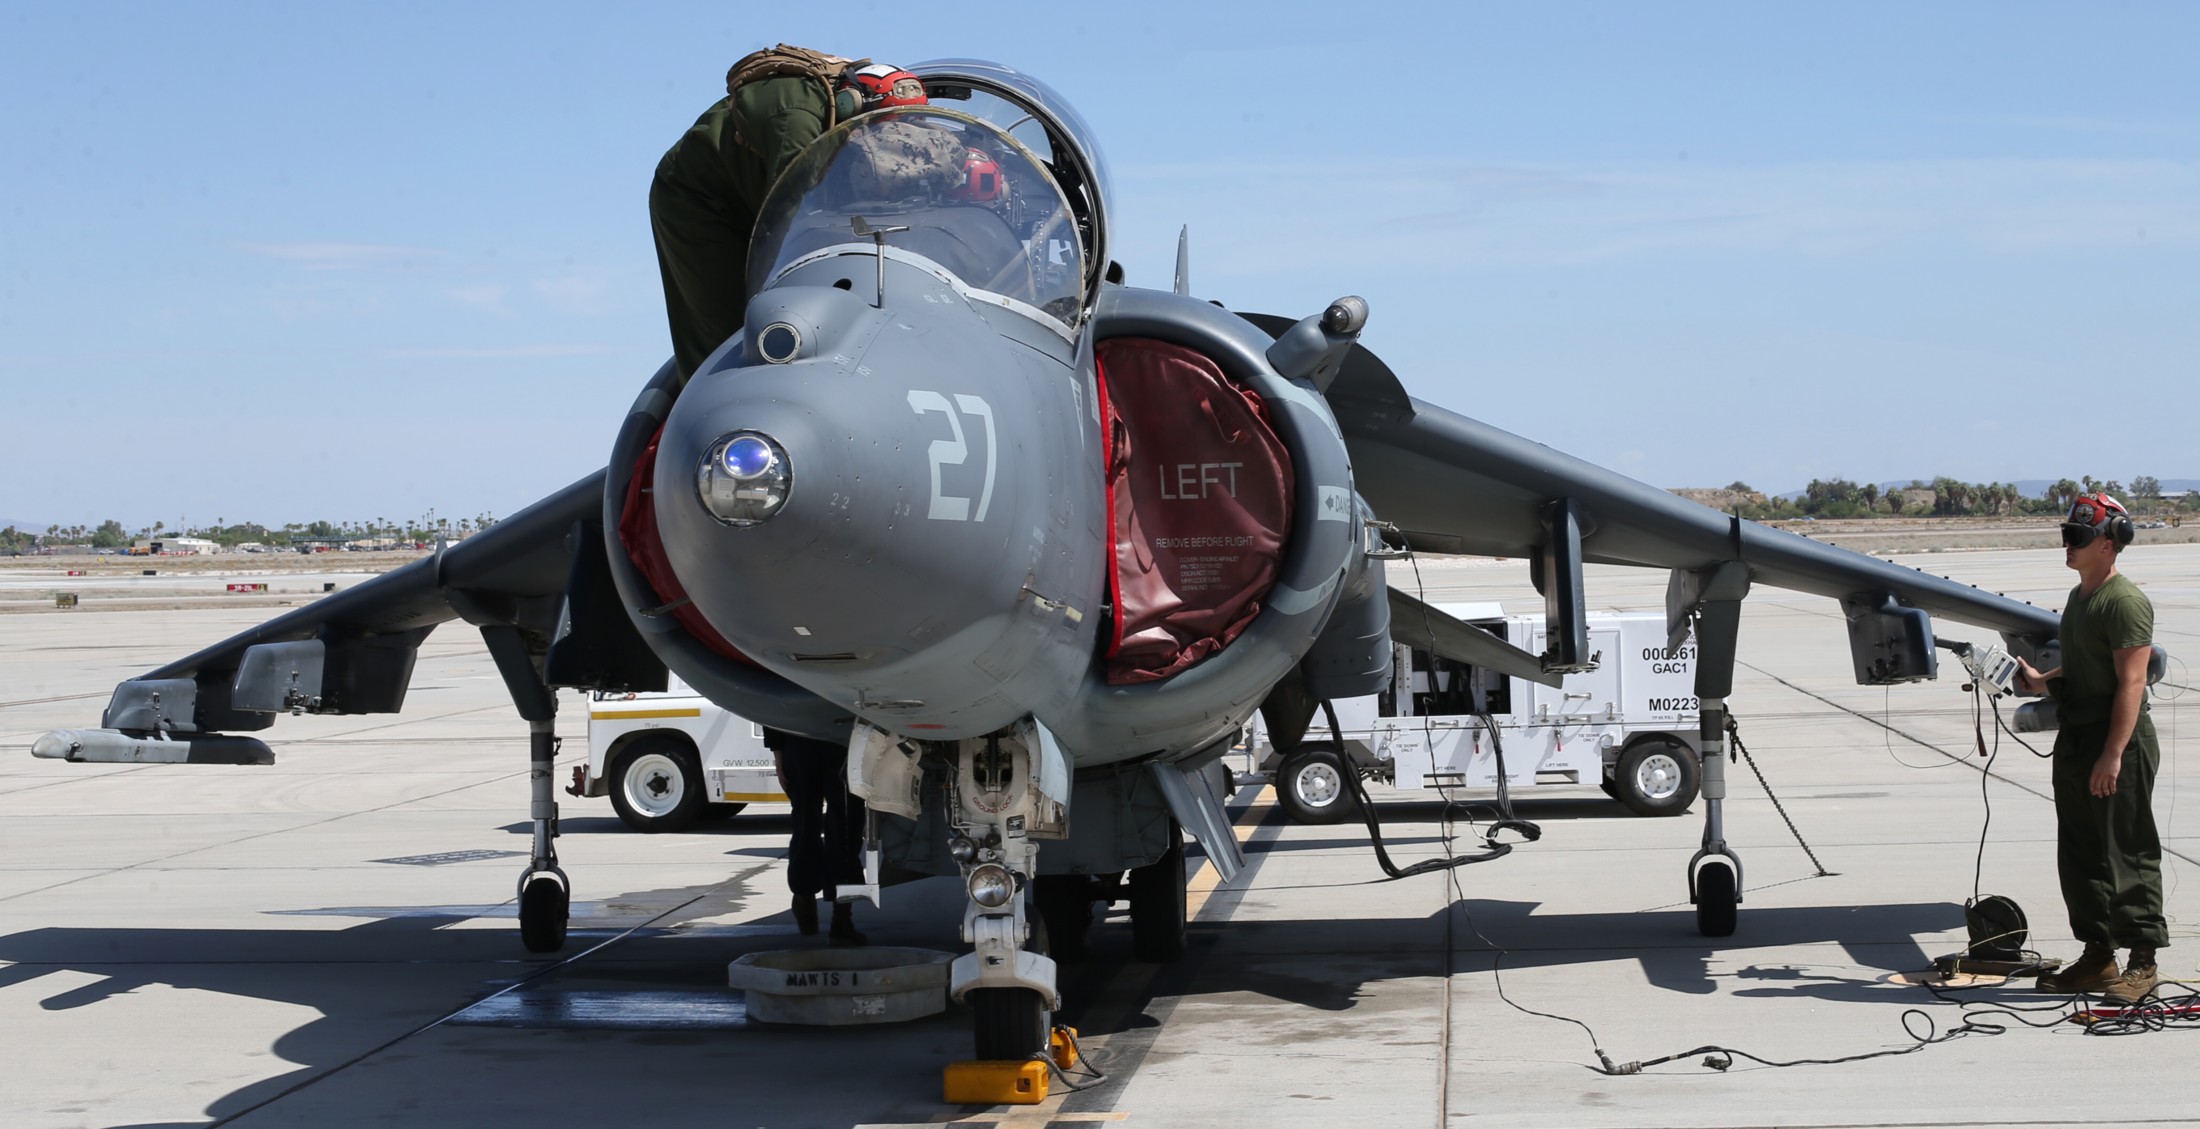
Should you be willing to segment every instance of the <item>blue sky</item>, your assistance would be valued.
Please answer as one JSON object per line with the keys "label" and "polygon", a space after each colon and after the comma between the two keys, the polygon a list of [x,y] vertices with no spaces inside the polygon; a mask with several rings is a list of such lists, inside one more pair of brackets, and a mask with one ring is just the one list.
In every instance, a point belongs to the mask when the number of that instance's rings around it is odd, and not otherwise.
{"label": "blue sky", "polygon": [[2200,475],[2192,422],[2200,416],[2200,8],[2189,4],[918,5],[845,2],[827,5],[7,3],[0,13],[0,518],[40,521],[296,520],[507,513],[599,466],[625,403],[669,350],[646,214],[647,178],[662,149],[717,96],[730,60],[777,39],[901,62],[953,54],[993,58],[1036,73],[1070,98],[1099,133],[1115,172],[1120,255],[1134,283],[1166,286],[1179,224],[1192,227],[1194,288],[1235,308],[1304,315],[1344,292],[1371,299],[1370,344],[1420,396],[1663,486],[1948,474],[1975,479]]}

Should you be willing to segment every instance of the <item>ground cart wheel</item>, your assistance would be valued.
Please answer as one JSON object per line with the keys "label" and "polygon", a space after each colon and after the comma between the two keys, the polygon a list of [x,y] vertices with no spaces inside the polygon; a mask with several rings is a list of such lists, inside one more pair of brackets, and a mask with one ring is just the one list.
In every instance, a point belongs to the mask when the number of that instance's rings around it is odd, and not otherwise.
{"label": "ground cart wheel", "polygon": [[1043,996],[1037,991],[1025,988],[972,988],[965,997],[974,1012],[974,1057],[979,1060],[1024,1060],[1047,1052],[1051,1018]]}
{"label": "ground cart wheel", "polygon": [[1736,930],[1738,908],[1738,876],[1733,865],[1724,859],[1713,857],[1705,862],[1697,873],[1697,892],[1696,913],[1699,932],[1706,937],[1730,937]]}
{"label": "ground cart wheel", "polygon": [[1279,803],[1294,821],[1306,824],[1330,824],[1342,820],[1353,808],[1348,769],[1339,754],[1327,748],[1305,748],[1284,759],[1275,775],[1275,786]]}
{"label": "ground cart wheel", "polygon": [[518,907],[522,940],[526,950],[536,953],[556,952],[562,948],[566,938],[569,916],[569,893],[564,884],[546,873],[530,879],[521,889]]}
{"label": "ground cart wheel", "polygon": [[1611,793],[1635,813],[1646,816],[1669,816],[1682,814],[1697,797],[1700,779],[1700,763],[1694,751],[1682,743],[1664,738],[1637,740],[1628,746],[1615,765]]}
{"label": "ground cart wheel", "polygon": [[654,733],[637,739],[616,754],[610,766],[610,792],[614,807],[625,824],[643,832],[667,832],[685,829],[701,814],[708,800],[699,761],[692,747],[678,737]]}
{"label": "ground cart wheel", "polygon": [[1181,832],[1172,822],[1170,847],[1159,861],[1130,870],[1127,884],[1133,935],[1133,956],[1137,961],[1163,963],[1177,960],[1184,951],[1188,909],[1186,857]]}

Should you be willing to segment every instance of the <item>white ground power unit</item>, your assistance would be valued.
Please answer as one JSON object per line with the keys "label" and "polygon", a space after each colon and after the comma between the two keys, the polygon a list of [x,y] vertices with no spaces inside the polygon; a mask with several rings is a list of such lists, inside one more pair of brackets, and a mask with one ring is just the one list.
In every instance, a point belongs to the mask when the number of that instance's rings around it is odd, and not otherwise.
{"label": "white ground power unit", "polygon": [[785,803],[772,753],[764,747],[762,726],[719,707],[672,676],[666,693],[598,695],[590,703],[588,764],[576,767],[569,794],[588,797],[609,796],[620,818],[634,829],[649,832],[677,831],[700,819],[732,816],[750,803]]}
{"label": "white ground power unit", "polygon": [[[1558,689],[1495,674],[1403,646],[1396,650],[1392,688],[1381,694],[1334,702],[1344,746],[1340,749],[1318,713],[1299,751],[1280,758],[1256,716],[1245,746],[1253,777],[1271,781],[1286,812],[1302,823],[1334,823],[1354,810],[1345,771],[1423,799],[1496,788],[1497,751],[1473,701],[1477,684],[1502,742],[1509,789],[1557,785],[1596,785],[1640,815],[1678,815],[1695,800],[1699,788],[1698,703],[1694,695],[1694,640],[1668,653],[1663,613],[1611,613],[1589,617],[1589,651],[1600,656],[1596,670],[1567,675]],[[1443,604],[1443,610],[1534,654],[1546,649],[1541,617],[1504,616],[1500,604]],[[1370,798],[1398,797],[1377,789]]]}

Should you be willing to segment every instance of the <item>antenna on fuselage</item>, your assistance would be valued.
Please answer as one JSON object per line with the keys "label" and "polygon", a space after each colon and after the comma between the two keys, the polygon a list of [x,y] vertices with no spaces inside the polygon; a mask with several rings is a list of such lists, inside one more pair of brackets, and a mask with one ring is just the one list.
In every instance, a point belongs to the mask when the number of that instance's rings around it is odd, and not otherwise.
{"label": "antenna on fuselage", "polygon": [[872,227],[863,216],[854,216],[851,221],[852,232],[858,237],[871,237],[874,241],[877,266],[877,287],[874,308],[883,308],[884,248],[886,235],[909,231],[907,226]]}
{"label": "antenna on fuselage", "polygon": [[1190,296],[1189,278],[1188,225],[1184,225],[1180,229],[1177,251],[1174,281],[1174,293],[1183,296]]}

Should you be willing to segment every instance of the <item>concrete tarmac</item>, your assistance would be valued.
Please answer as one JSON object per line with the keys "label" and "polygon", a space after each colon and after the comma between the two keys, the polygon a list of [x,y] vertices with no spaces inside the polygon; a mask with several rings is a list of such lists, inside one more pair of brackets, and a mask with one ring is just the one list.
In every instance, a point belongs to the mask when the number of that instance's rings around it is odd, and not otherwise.
{"label": "concrete tarmac", "polygon": [[[1986,801],[1992,802],[1981,889],[2018,900],[2044,953],[2074,955],[2056,889],[2047,766],[2008,741],[1983,775],[1959,668],[1946,661],[1941,681],[1886,690],[1854,686],[1836,604],[1761,588],[1747,602],[1736,710],[1747,745],[1831,876],[1816,873],[1745,766],[1730,773],[1729,832],[1748,868],[1738,933],[1717,941],[1697,935],[1683,870],[1701,835],[1701,805],[1677,819],[1635,818],[1591,788],[1531,789],[1517,806],[1546,833],[1500,860],[1438,876],[1383,882],[1360,826],[1297,827],[1253,794],[1235,805],[1251,866],[1228,888],[1196,875],[1190,955],[1169,967],[1134,963],[1120,913],[1095,926],[1093,960],[1066,970],[1067,1013],[1105,1079],[1034,1109],[950,1107],[940,1103],[940,1067],[969,1053],[967,1013],[872,1029],[794,1029],[749,1023],[723,969],[741,953],[800,945],[786,909],[784,816],[763,809],[675,836],[628,832],[603,800],[565,799],[561,856],[576,885],[574,934],[563,954],[534,958],[517,943],[513,889],[526,852],[526,742],[477,635],[451,624],[428,638],[404,714],[279,720],[274,767],[69,765],[28,756],[38,732],[94,724],[113,684],[267,617],[254,607],[0,617],[0,1125],[582,1126],[1176,1125],[1867,1126],[2198,1124],[2191,1031],[2099,1039],[2039,1011],[1908,1053],[1837,1065],[1705,1068],[1700,1050],[1632,1077],[1600,1074],[1596,1048],[1625,1063],[1716,1044],[1783,1061],[1899,1051],[1965,1023],[1965,1009],[1898,979],[1961,947]],[[2200,768],[2182,755],[2181,728],[2200,730],[2190,671],[2176,662],[2152,704],[2166,750],[2155,802],[2165,835],[2173,933],[2164,973],[2192,979],[2200,956],[2200,813],[2178,811]],[[2157,605],[2160,641],[2187,663],[2200,653],[2200,546],[2141,547],[2125,563]],[[958,950],[959,888],[938,880],[888,890],[886,909],[859,914],[872,942]],[[1936,553],[1911,562],[2051,607],[2074,582],[2055,551]],[[1439,600],[1501,600],[1515,613],[1538,609],[1522,562],[1427,561],[1392,568],[1392,582]],[[1478,835],[1434,801],[1385,802],[1384,833],[1400,863],[1480,846]],[[1662,574],[1595,568],[1589,580],[1595,607],[1660,608]],[[565,696],[560,780],[585,753],[585,701]],[[1964,993],[1984,1005],[2061,1006],[2016,985]],[[1986,638],[1949,622],[1943,636]]]}

